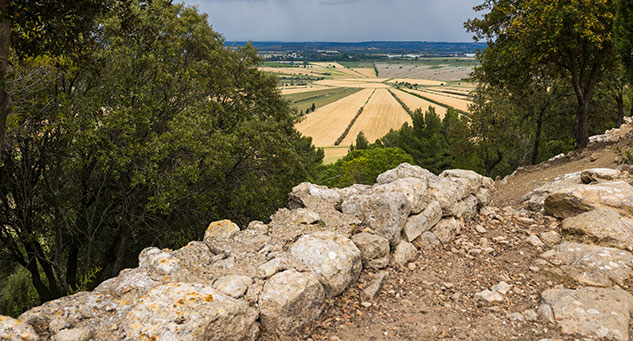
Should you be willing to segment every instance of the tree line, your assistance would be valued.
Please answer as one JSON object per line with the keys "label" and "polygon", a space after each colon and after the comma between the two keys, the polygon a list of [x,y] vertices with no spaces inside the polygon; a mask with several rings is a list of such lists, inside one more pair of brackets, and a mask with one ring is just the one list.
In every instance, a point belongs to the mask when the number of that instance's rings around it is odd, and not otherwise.
{"label": "tree line", "polygon": [[[201,237],[208,222],[228,218],[240,224],[266,219],[279,207],[284,205],[291,187],[311,177],[324,154],[312,146],[310,139],[301,136],[293,127],[294,113],[277,89],[278,79],[256,70],[261,61],[251,46],[233,50],[225,47],[224,38],[210,28],[206,15],[198,14],[197,9],[163,0],[146,1],[40,0],[25,2],[16,0],[3,10],[3,29],[9,28],[10,39],[3,40],[0,26],[0,54],[2,59],[0,102],[3,119],[0,164],[0,271],[0,290],[0,314],[18,314],[31,305],[90,288],[128,267],[136,266],[138,252],[148,245],[176,248]],[[69,28],[69,32],[56,30],[57,25]]]}

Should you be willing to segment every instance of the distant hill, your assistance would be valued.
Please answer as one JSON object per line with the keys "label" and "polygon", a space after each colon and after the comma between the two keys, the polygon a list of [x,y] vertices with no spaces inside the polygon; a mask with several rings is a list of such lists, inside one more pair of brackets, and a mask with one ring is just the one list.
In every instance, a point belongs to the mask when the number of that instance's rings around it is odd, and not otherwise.
{"label": "distant hill", "polygon": [[[252,42],[253,46],[257,48],[260,52],[280,52],[284,53],[295,52],[328,52],[346,54],[373,54],[377,55],[384,54],[412,54],[424,56],[463,56],[476,53],[479,50],[486,49],[486,43],[480,43],[421,42],[407,41],[399,42],[395,41],[374,41],[370,42],[260,42]],[[228,41],[225,45],[237,47],[246,45],[248,42],[240,41]]]}

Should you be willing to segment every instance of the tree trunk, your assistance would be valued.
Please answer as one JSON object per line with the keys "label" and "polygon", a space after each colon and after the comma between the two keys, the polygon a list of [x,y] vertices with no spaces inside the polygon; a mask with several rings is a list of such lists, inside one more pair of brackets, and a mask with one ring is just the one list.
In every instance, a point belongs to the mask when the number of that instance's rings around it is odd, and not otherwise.
{"label": "tree trunk", "polygon": [[624,103],[623,94],[620,92],[619,94],[615,96],[615,100],[617,104],[618,112],[618,122],[617,124],[619,128],[624,122]]}
{"label": "tree trunk", "polygon": [[8,13],[8,0],[0,0],[0,158],[2,155],[2,151],[4,148],[4,142],[6,127],[6,120],[10,112],[10,100],[6,86],[6,75],[8,67],[8,62],[11,33],[11,24]]}
{"label": "tree trunk", "polygon": [[589,108],[590,96],[578,96],[578,105],[576,115],[575,125],[576,129],[576,148],[581,149],[587,147],[588,143],[588,118]]}
{"label": "tree trunk", "polygon": [[112,277],[117,276],[122,269],[126,251],[127,251],[128,244],[131,234],[129,226],[124,222],[121,227],[121,231],[120,236],[119,243],[118,243],[115,255],[115,259],[112,267],[110,276]]}
{"label": "tree trunk", "polygon": [[537,125],[535,133],[535,139],[531,158],[531,162],[532,166],[537,164],[540,144],[540,139],[542,131],[542,127],[544,114],[545,109],[542,109],[539,113],[539,114],[537,118]]}

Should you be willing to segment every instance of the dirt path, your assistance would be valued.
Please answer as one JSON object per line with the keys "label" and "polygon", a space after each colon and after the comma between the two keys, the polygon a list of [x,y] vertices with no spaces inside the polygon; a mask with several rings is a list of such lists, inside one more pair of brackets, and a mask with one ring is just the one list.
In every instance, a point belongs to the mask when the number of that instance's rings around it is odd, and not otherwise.
{"label": "dirt path", "polygon": [[[526,211],[519,212],[522,197],[531,190],[562,175],[590,168],[615,167],[616,149],[622,145],[597,146],[554,161],[520,170],[502,182],[498,181],[493,204],[470,222],[452,242],[430,251],[420,251],[418,259],[406,268],[390,268],[381,290],[375,298],[369,299],[361,293],[374,280],[376,272],[363,274],[359,282],[347,290],[343,295],[329,300],[320,319],[305,327],[295,339],[316,340],[494,340],[576,340],[581,338],[562,334],[557,326],[541,319],[527,319],[541,304],[541,294],[544,290],[557,287],[577,288],[578,284],[557,276],[550,264],[540,259],[540,255],[555,244],[536,246],[526,240],[529,235],[553,231],[560,232],[560,223],[552,218],[529,216]],[[501,302],[489,303],[474,295],[504,281],[512,286]],[[629,280],[622,288],[633,287]]]}
{"label": "dirt path", "polygon": [[[419,257],[410,268],[391,269],[381,291],[375,299],[363,302],[361,291],[372,280],[371,275],[364,275],[359,282],[342,296],[329,301],[328,306],[319,321],[307,327],[300,339],[329,340],[433,340],[439,339],[462,340],[535,340],[546,338],[565,338],[553,327],[542,321],[513,321],[507,315],[531,309],[535,311],[539,305],[541,292],[558,284],[564,284],[540,265],[538,259],[543,250],[523,240],[531,233],[539,233],[558,228],[558,224],[545,220],[531,222],[526,216],[513,216],[501,209],[489,216],[483,216],[469,224],[459,237],[449,244],[431,251],[421,251]],[[475,293],[488,289],[502,281],[512,285],[512,289],[504,297],[504,302],[491,304],[474,297]],[[476,225],[485,226],[486,232],[480,234],[474,229]],[[493,250],[482,251],[484,245]]]}

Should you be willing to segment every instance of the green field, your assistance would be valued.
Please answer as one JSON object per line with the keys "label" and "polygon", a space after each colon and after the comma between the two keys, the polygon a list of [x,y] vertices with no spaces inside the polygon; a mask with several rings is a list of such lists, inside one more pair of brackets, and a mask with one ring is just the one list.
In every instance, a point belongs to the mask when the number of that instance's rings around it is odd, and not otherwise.
{"label": "green field", "polygon": [[328,89],[316,91],[301,93],[285,96],[285,98],[291,101],[291,106],[299,111],[303,110],[304,111],[314,103],[317,109],[351,95],[361,90],[358,88],[331,88],[333,89]]}

